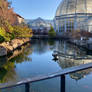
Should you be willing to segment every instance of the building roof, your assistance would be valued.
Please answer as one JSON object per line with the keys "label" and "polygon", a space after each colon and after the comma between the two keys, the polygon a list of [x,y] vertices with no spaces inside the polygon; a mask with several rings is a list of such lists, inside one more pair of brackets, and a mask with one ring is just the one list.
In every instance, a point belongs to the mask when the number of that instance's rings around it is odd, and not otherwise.
{"label": "building roof", "polygon": [[24,19],[23,17],[18,14],[15,13],[17,16]]}
{"label": "building roof", "polygon": [[28,24],[29,24],[31,28],[45,28],[50,27],[50,23],[47,21],[39,17],[39,18],[36,19],[28,22]]}
{"label": "building roof", "polygon": [[92,0],[62,0],[62,1],[58,7],[56,12],[56,16],[58,16],[68,14],[82,13],[92,13]]}

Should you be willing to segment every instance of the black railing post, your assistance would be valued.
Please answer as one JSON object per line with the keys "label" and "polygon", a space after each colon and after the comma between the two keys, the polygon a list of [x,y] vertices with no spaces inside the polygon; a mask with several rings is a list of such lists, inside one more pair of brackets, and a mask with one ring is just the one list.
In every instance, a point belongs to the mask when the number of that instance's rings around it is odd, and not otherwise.
{"label": "black railing post", "polygon": [[31,84],[27,83],[25,85],[25,92],[30,92],[30,85]]}
{"label": "black railing post", "polygon": [[61,85],[60,88],[61,86],[60,90],[61,92],[65,92],[65,75],[61,75],[60,80]]}

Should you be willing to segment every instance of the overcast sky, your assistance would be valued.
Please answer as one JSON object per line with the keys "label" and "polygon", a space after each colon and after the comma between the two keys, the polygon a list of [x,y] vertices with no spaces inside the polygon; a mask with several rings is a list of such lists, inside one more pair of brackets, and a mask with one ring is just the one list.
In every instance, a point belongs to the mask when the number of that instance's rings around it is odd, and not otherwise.
{"label": "overcast sky", "polygon": [[16,12],[22,16],[26,19],[34,19],[38,17],[41,17],[45,19],[53,19],[55,15],[56,10],[61,1],[62,0],[12,0],[12,7],[13,7],[15,12]]}

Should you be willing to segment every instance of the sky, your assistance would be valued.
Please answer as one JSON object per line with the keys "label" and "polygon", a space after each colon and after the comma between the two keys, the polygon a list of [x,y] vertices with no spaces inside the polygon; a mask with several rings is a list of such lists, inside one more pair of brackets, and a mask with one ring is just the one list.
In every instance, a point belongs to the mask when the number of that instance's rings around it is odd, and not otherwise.
{"label": "sky", "polygon": [[12,0],[12,6],[14,9],[14,11],[26,19],[35,19],[39,17],[46,19],[53,19],[55,15],[56,11],[57,8],[61,1],[62,0]]}

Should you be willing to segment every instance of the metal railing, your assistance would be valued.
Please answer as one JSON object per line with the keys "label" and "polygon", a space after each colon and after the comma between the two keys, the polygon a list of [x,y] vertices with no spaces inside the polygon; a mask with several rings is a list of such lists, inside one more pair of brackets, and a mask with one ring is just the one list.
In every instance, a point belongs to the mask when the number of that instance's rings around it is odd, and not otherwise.
{"label": "metal railing", "polygon": [[3,89],[15,87],[22,85],[25,85],[25,92],[30,92],[30,83],[36,82],[40,81],[54,78],[59,77],[60,77],[61,80],[60,81],[61,85],[60,88],[61,86],[60,90],[61,92],[65,92],[65,75],[76,72],[87,69],[92,68],[92,63],[88,63],[90,64],[85,64],[78,66],[73,67],[65,69],[61,71],[56,73],[50,74],[43,76],[41,76],[33,78],[29,78],[25,80],[24,80],[14,83],[9,84],[7,83],[0,85],[0,89]]}

